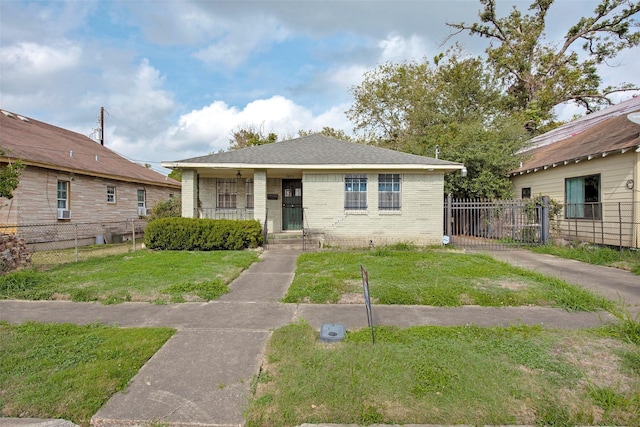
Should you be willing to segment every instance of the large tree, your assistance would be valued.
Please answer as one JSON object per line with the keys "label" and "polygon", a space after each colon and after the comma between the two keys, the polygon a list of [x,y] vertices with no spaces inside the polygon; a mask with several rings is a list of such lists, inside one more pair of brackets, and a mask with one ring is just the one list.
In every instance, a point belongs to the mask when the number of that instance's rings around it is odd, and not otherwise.
{"label": "large tree", "polygon": [[347,113],[355,128],[371,144],[420,155],[435,156],[437,149],[439,158],[465,163],[469,175],[464,179],[458,174],[447,174],[444,190],[458,197],[500,198],[512,195],[507,173],[518,165],[519,159],[516,154],[525,141],[525,134],[521,125],[511,117],[505,106],[506,95],[502,94],[500,84],[487,69],[482,58],[464,56],[461,48],[457,47],[435,57],[433,64],[428,61],[385,64],[365,74],[363,82],[352,89],[354,103]]}
{"label": "large tree", "polygon": [[265,134],[264,127],[264,123],[260,126],[250,125],[246,127],[241,127],[231,133],[231,137],[229,140],[229,148],[232,150],[239,149],[276,142],[278,139],[278,135],[272,132]]}
{"label": "large tree", "polygon": [[553,107],[566,102],[574,102],[586,108],[588,112],[597,110],[601,105],[613,103],[609,95],[615,92],[639,88],[629,83],[603,88],[598,68],[602,64],[607,64],[618,56],[621,51],[637,46],[640,41],[640,33],[631,29],[639,23],[633,18],[640,10],[640,3],[627,0],[601,0],[595,9],[592,16],[584,17],[569,27],[561,41],[547,41],[545,32],[547,28],[549,11],[555,0],[534,0],[529,7],[530,14],[523,14],[515,5],[507,17],[499,17],[496,11],[496,0],[479,0],[484,8],[479,14],[480,22],[469,24],[463,22],[447,24],[458,30],[456,34],[464,31],[489,39],[490,43],[486,51],[489,60],[507,88],[512,108],[520,113],[529,130],[535,132],[542,125],[553,121]]}

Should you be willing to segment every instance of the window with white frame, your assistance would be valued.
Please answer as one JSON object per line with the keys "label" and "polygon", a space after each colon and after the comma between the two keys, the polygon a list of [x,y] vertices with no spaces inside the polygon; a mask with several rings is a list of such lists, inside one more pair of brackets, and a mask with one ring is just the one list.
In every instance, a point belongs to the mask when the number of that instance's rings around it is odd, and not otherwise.
{"label": "window with white frame", "polygon": [[57,208],[67,210],[69,209],[69,181],[57,181]]}
{"label": "window with white frame", "polygon": [[399,210],[401,207],[401,180],[399,174],[378,174],[378,190],[379,210]]}
{"label": "window with white frame", "polygon": [[565,202],[566,206],[565,213],[565,218],[580,219],[601,219],[600,190],[601,179],[600,174],[587,176],[568,178],[565,181]]}
{"label": "window with white frame", "polygon": [[364,174],[345,174],[345,209],[352,210],[362,210],[367,209],[367,176]]}
{"label": "window with white frame", "polygon": [[146,207],[146,191],[143,189],[138,189],[137,192],[137,205],[139,209],[145,209]]}
{"label": "window with white frame", "polygon": [[216,179],[217,193],[217,209],[235,209],[237,205],[236,206],[237,190],[237,179]]}
{"label": "window with white frame", "polygon": [[253,179],[246,179],[245,182],[246,207],[248,209],[253,209],[254,207],[254,196],[253,192],[254,186]]}
{"label": "window with white frame", "polygon": [[114,186],[107,186],[107,203],[113,204],[116,203],[116,187]]}

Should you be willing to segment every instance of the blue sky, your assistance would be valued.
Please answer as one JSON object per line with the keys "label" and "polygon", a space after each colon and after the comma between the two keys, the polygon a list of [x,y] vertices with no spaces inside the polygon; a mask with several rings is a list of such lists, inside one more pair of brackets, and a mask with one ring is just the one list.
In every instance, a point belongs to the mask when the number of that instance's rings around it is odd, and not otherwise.
{"label": "blue sky", "polygon": [[[0,0],[0,108],[89,135],[96,126],[100,106],[106,108],[105,145],[134,161],[149,163],[159,171],[161,162],[200,156],[227,147],[231,132],[242,127],[255,126],[284,137],[295,137],[298,130],[318,130],[327,125],[351,133],[352,127],[344,113],[352,103],[349,88],[360,83],[364,73],[385,62],[429,58],[459,41],[470,54],[482,54],[484,41],[462,34],[443,44],[450,32],[445,22],[474,22],[481,6],[478,0],[321,0],[246,1],[240,0],[178,1],[172,0],[54,1]],[[582,16],[589,15],[597,2],[592,0],[557,0],[553,7],[548,39],[556,39]],[[640,48],[621,54],[615,68],[602,68],[604,86],[625,81],[639,84]],[[515,3],[523,10],[530,2],[499,0],[499,10],[506,12]],[[580,111],[569,107],[558,112],[565,117]]]}

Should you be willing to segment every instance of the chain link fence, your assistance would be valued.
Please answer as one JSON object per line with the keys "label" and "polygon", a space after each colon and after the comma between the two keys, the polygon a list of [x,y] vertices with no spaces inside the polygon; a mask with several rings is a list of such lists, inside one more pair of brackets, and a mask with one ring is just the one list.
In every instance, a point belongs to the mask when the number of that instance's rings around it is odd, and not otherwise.
{"label": "chain link fence", "polygon": [[60,264],[82,261],[90,258],[130,252],[142,248],[147,221],[143,219],[130,219],[125,221],[107,222],[82,223],[33,224],[27,225],[0,225],[0,234],[14,235],[23,240],[29,253],[31,264],[34,268],[48,268]]}

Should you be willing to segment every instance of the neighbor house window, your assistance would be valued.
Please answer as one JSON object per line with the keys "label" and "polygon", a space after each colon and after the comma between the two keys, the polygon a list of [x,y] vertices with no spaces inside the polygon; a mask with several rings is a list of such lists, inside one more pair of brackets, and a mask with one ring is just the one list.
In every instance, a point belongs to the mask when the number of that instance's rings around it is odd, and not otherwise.
{"label": "neighbor house window", "polygon": [[139,209],[146,209],[146,191],[143,189],[138,189],[137,192],[137,205]]}
{"label": "neighbor house window", "polygon": [[237,179],[217,179],[217,208],[222,209],[229,208],[236,209],[237,184]]}
{"label": "neighbor house window", "polygon": [[253,209],[254,207],[254,196],[253,191],[254,187],[253,183],[253,179],[246,179],[245,182],[246,205],[247,210],[248,209]]}
{"label": "neighbor house window", "polygon": [[367,208],[367,177],[363,174],[347,174],[345,177],[345,209],[349,209],[358,210]]}
{"label": "neighbor house window", "polygon": [[401,206],[400,189],[400,174],[380,174],[378,177],[378,188],[379,210],[399,210]]}
{"label": "neighbor house window", "polygon": [[521,191],[521,198],[524,199],[530,199],[531,197],[531,188],[529,187],[523,187]]}
{"label": "neighbor house window", "polygon": [[67,210],[69,209],[69,181],[57,181],[57,208]]}
{"label": "neighbor house window", "polygon": [[599,174],[587,176],[571,178],[565,179],[565,202],[566,206],[565,213],[565,218],[590,219],[601,219],[600,194],[601,179]]}
{"label": "neighbor house window", "polygon": [[107,186],[107,203],[116,203],[116,187],[114,186]]}

